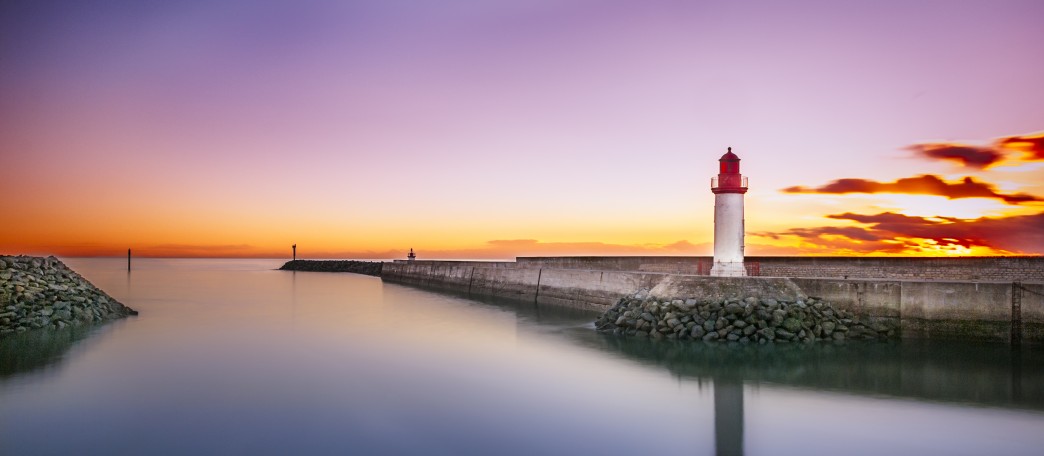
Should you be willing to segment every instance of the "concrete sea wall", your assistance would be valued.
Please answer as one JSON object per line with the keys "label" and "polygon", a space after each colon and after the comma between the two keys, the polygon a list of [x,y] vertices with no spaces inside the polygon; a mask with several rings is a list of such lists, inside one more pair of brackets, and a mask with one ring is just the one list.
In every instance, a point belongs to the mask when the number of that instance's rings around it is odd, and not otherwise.
{"label": "concrete sea wall", "polygon": [[[782,257],[746,257],[747,269],[753,275],[771,277],[801,277],[895,279],[930,279],[972,281],[1044,281],[1044,256],[927,258],[923,257]],[[658,272],[675,274],[708,275],[713,262],[713,257],[687,256],[644,256],[600,257],[519,257],[515,263],[508,263],[515,267],[528,268],[585,269],[601,270]]]}
{"label": "concrete sea wall", "polygon": [[483,262],[445,262],[430,261],[413,263],[398,262],[384,264],[381,277],[386,281],[472,295],[531,301],[541,304],[597,310],[606,310],[621,298],[647,288],[652,296],[667,298],[704,297],[708,298],[759,297],[790,300],[805,296],[818,297],[862,317],[890,320],[898,324],[904,338],[954,338],[1036,344],[1044,342],[1044,281],[1010,282],[973,282],[957,280],[929,280],[747,277],[731,278],[638,271],[522,267],[523,261],[511,267],[501,264],[492,267]]}

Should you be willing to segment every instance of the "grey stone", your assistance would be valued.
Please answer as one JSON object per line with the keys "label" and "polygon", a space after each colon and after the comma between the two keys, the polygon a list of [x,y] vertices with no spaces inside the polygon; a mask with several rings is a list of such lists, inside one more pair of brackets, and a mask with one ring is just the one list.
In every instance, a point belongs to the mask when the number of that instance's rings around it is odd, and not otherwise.
{"label": "grey stone", "polygon": [[688,304],[684,301],[678,300],[674,300],[676,301],[672,301],[672,307],[682,312],[687,313],[691,313],[694,308],[694,306]]}
{"label": "grey stone", "polygon": [[795,333],[802,329],[801,321],[797,319],[793,318],[787,318],[783,320],[782,325],[783,328],[790,332]]}
{"label": "grey stone", "polygon": [[825,321],[821,324],[823,332],[825,335],[829,335],[834,332],[835,327],[835,323],[831,321]]}
{"label": "grey stone", "polygon": [[706,332],[702,327],[698,326],[693,326],[690,331],[690,336],[694,339],[699,339],[703,337],[706,333]]}
{"label": "grey stone", "polygon": [[739,315],[744,313],[744,308],[738,304],[730,303],[725,306],[725,313],[733,315]]}

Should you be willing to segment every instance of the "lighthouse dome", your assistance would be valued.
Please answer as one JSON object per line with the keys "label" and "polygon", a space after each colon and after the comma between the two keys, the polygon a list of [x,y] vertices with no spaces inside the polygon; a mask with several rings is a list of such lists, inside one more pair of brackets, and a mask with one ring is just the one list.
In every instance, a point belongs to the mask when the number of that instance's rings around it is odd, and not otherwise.
{"label": "lighthouse dome", "polygon": [[728,151],[718,160],[721,161],[738,161],[740,160],[738,156],[732,152],[731,147],[728,147]]}
{"label": "lighthouse dome", "polygon": [[739,166],[740,158],[732,152],[731,147],[729,147],[727,153],[722,156],[719,160],[720,166],[720,174],[740,174]]}

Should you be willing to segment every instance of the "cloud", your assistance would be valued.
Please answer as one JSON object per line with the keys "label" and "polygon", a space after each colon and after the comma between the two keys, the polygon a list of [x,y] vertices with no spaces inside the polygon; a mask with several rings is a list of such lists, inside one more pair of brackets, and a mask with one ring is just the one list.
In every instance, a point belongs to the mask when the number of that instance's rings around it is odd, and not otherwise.
{"label": "cloud", "polygon": [[[750,233],[752,238],[763,238],[776,254],[815,254],[838,255],[871,254],[970,254],[975,255],[1044,254],[1044,213],[966,219],[942,216],[928,217],[909,216],[897,213],[860,214],[849,212],[825,216],[842,226],[799,227],[777,232]],[[883,193],[943,196],[949,199],[972,198],[985,198],[1002,201],[1007,204],[1039,206],[1044,201],[1044,197],[1024,192],[1009,193],[998,190],[995,184],[968,176],[958,180],[948,181],[936,174],[924,174],[888,182],[857,178],[838,179],[818,187],[795,186],[783,189],[785,193],[841,194],[857,193],[872,194]],[[985,170],[995,165],[1017,165],[1044,160],[1044,132],[997,138],[985,146],[943,142],[916,144],[906,148],[918,156],[934,160],[955,162],[967,168]]]}
{"label": "cloud", "polygon": [[943,196],[951,199],[980,197],[998,199],[1010,204],[1018,204],[1043,201],[1040,197],[1024,193],[1006,194],[997,192],[994,185],[988,183],[976,181],[971,177],[965,177],[962,181],[950,183],[935,175],[926,174],[919,176],[899,179],[893,182],[880,182],[871,180],[854,178],[839,179],[818,188],[796,186],[783,189],[785,193],[811,193],[834,194],[861,193],[882,193],[919,194]]}
{"label": "cloud", "polygon": [[977,146],[958,143],[928,143],[916,144],[906,148],[917,155],[931,159],[957,162],[968,168],[985,169],[1006,159],[1010,159],[1010,151],[1022,152],[1022,156],[1015,159],[1025,161],[1035,161],[1044,160],[1044,132],[1005,137],[995,140],[993,144],[988,146]]}
{"label": "cloud", "polygon": [[[177,243],[155,244],[131,244],[117,245],[101,243],[73,243],[25,245],[9,246],[13,254],[51,255],[79,257],[124,257],[127,253],[127,247],[131,248],[134,258],[148,257],[153,258],[178,257],[239,258],[279,258],[285,255],[283,251],[266,251],[250,244],[185,244]],[[0,251],[8,250],[0,246]]]}
{"label": "cloud", "polygon": [[1006,149],[1021,151],[1027,154],[1026,160],[1044,160],[1044,132],[1027,135],[1006,137],[998,141],[999,146]]}
{"label": "cloud", "polygon": [[846,213],[826,216],[831,219],[852,221],[865,225],[858,227],[844,227],[826,226],[806,228],[796,228],[781,232],[757,233],[753,235],[775,239],[795,238],[804,243],[806,251],[833,251],[841,253],[923,253],[938,247],[945,248],[960,247],[966,249],[981,248],[989,250],[996,254],[1044,254],[1044,212],[1037,214],[994,218],[960,219],[948,217],[920,217],[887,212],[876,214],[864,214]]}
{"label": "cloud", "polygon": [[958,144],[938,143],[929,143],[910,146],[907,148],[918,154],[928,158],[955,161],[962,163],[966,167],[983,169],[1001,160],[1004,155],[1000,152],[989,147],[978,147]]}
{"label": "cloud", "polygon": [[211,257],[224,258],[247,257],[268,257],[279,256],[283,252],[263,252],[253,245],[245,244],[194,244],[169,243],[143,246],[133,249],[134,256],[147,257]]}

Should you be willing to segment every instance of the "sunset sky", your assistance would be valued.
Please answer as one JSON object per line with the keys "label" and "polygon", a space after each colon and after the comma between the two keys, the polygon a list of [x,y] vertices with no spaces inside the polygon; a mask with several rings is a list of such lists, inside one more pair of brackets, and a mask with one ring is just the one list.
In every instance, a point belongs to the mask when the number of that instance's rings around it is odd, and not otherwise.
{"label": "sunset sky", "polygon": [[0,2],[0,254],[123,255],[128,247],[143,256],[286,257],[295,242],[302,258],[402,258],[412,246],[421,258],[510,258],[523,255],[709,255],[713,238],[713,197],[708,184],[726,147],[733,147],[751,184],[745,200],[748,255],[877,255],[1044,254],[1044,1],[718,1],[452,0],[8,1]]}

